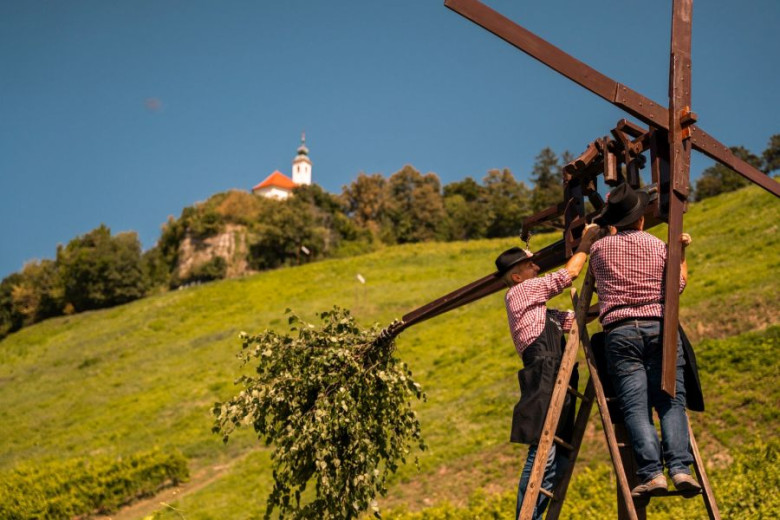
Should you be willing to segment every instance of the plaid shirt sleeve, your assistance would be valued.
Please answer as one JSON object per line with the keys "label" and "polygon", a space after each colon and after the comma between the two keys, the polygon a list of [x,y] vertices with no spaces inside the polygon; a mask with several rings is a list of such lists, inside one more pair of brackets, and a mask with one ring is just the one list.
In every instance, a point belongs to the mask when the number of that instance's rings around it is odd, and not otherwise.
{"label": "plaid shirt sleeve", "polygon": [[[565,268],[545,276],[528,280],[514,286],[507,291],[505,299],[510,331],[516,350],[520,354],[540,335],[544,328],[547,310],[546,303],[549,299],[561,293],[564,288],[570,285],[572,281],[568,272]],[[573,322],[574,312],[551,310],[551,314],[561,325],[564,331],[570,330]]]}

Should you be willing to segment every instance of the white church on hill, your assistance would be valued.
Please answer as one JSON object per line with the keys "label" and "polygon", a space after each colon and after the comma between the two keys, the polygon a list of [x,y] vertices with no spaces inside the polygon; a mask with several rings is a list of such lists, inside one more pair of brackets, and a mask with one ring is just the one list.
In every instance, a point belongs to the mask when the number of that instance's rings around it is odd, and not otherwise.
{"label": "white church on hill", "polygon": [[294,187],[300,185],[311,185],[312,163],[308,155],[309,151],[305,144],[305,133],[302,133],[301,140],[301,144],[297,150],[297,154],[292,163],[292,179],[277,170],[272,173],[264,180],[252,188],[252,193],[258,195],[282,200],[288,198],[292,193]]}

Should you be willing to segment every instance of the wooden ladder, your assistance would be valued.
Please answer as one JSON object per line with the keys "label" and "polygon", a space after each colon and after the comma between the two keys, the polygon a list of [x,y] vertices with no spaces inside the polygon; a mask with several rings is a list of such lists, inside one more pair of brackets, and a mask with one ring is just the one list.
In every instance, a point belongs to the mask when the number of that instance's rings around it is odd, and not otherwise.
{"label": "wooden ladder", "polygon": [[[594,289],[593,275],[588,271],[581,290],[583,294],[578,299],[575,289],[570,290],[575,310],[576,326],[572,327],[564,351],[540,437],[533,465],[518,520],[530,520],[541,492],[551,500],[545,516],[546,520],[558,520],[595,399],[598,405],[607,444],[617,480],[618,520],[645,520],[649,498],[633,499],[629,491],[637,484],[636,465],[626,430],[608,379],[605,376],[606,385],[602,385],[600,375],[605,375],[603,352],[593,349],[586,327],[586,317]],[[695,469],[702,491],[693,494],[671,491],[661,497],[681,495],[687,497],[701,494],[711,520],[720,520],[720,515],[689,420],[689,434]],[[541,487],[547,460],[553,444],[569,453],[569,463],[555,488],[550,492]],[[567,394],[582,400],[574,424],[571,445],[555,435]],[[583,394],[569,385],[580,342],[582,343],[590,377]]]}

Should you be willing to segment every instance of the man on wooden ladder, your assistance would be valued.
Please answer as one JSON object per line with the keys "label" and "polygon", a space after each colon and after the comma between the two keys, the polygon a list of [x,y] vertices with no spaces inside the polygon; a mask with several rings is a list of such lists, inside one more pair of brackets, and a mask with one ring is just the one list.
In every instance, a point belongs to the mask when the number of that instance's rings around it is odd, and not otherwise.
{"label": "man on wooden ladder", "polygon": [[[505,300],[511,335],[517,352],[522,358],[524,368],[518,372],[521,394],[520,400],[514,408],[510,442],[530,444],[527,458],[519,481],[516,518],[519,513],[532,469],[538,443],[565,345],[563,333],[569,331],[574,324],[574,312],[547,309],[546,302],[563,291],[580,273],[585,263],[588,251],[599,231],[597,225],[587,225],[578,248],[562,269],[536,279],[539,268],[533,261],[531,252],[515,247],[502,253],[495,261],[498,270],[509,288]],[[568,459],[553,446],[549,454],[542,487],[548,491],[552,489],[567,467]],[[559,428],[562,438],[572,431],[574,419],[574,401],[569,398],[563,410]],[[533,518],[537,520],[541,519],[549,499],[541,494]],[[576,370],[572,373],[573,385],[576,389]]]}
{"label": "man on wooden ladder", "polygon": [[[686,372],[693,373],[692,379],[698,379],[693,355],[678,334],[676,393],[674,399],[661,390],[662,356],[663,282],[668,248],[664,242],[643,231],[645,210],[648,202],[647,193],[633,189],[625,182],[612,190],[602,211],[593,221],[597,224],[610,227],[612,234],[601,239],[592,246],[590,268],[594,276],[599,303],[599,319],[606,334],[605,349],[608,371],[618,397],[637,464],[638,485],[630,492],[634,498],[667,494],[667,482],[663,472],[665,465],[676,489],[685,492],[696,492],[701,488],[689,472],[693,459],[689,446],[688,421],[686,413]],[[680,237],[683,247],[680,286],[681,293],[687,282],[687,268],[684,249],[692,242],[690,236],[684,232]],[[653,422],[653,408],[660,417],[662,439],[660,443]],[[701,400],[701,392],[698,386],[696,399]]]}

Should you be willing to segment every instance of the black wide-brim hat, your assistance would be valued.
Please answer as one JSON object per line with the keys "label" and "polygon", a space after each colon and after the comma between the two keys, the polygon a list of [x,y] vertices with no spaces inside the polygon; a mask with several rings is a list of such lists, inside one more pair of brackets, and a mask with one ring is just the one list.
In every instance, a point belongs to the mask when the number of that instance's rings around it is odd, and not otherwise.
{"label": "black wide-brim hat", "polygon": [[632,223],[639,219],[644,214],[649,202],[649,195],[645,191],[632,189],[629,184],[623,183],[611,190],[607,198],[607,202],[598,215],[592,221],[600,226],[607,225],[618,227],[627,225]]}
{"label": "black wide-brim hat", "polygon": [[495,260],[495,264],[500,274],[504,274],[512,267],[525,260],[532,258],[533,254],[529,251],[517,247],[513,247],[505,251]]}

